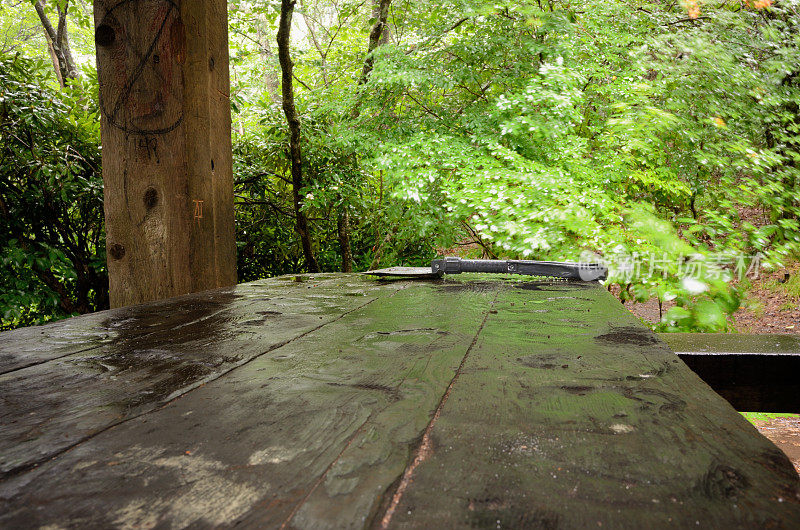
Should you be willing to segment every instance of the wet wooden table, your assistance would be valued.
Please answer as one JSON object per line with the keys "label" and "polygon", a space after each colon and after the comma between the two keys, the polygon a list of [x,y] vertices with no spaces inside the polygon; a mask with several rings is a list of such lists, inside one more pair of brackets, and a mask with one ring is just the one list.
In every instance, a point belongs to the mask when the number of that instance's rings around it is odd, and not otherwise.
{"label": "wet wooden table", "polygon": [[447,280],[383,282],[356,275],[319,275],[277,278],[0,334],[0,527],[89,527],[162,528],[223,526],[325,528],[365,527],[418,528],[469,527],[513,528],[654,527],[799,527],[800,483],[787,458],[707,386],[598,284],[543,282],[484,276],[465,276]]}

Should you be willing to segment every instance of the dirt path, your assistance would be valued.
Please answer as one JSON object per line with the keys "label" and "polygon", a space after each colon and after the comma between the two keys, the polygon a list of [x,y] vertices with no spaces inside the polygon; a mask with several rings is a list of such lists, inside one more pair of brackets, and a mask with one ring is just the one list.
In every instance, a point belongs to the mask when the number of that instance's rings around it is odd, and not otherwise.
{"label": "dirt path", "polygon": [[[784,287],[787,281],[797,281],[797,279],[792,280],[796,275],[800,276],[800,263],[771,273],[762,272],[758,279],[752,280],[742,307],[735,313],[732,324],[733,330],[743,333],[800,333],[800,297],[791,296]],[[661,320],[657,299],[652,299],[643,303],[628,302],[624,304],[634,315],[651,324],[657,323]],[[666,303],[662,310],[664,313],[671,305]],[[619,288],[611,290],[617,295]]]}
{"label": "dirt path", "polygon": [[761,414],[757,413],[746,413],[745,415],[756,427],[763,435],[769,439],[783,451],[789,458],[792,462],[796,470],[800,473],[800,415]]}

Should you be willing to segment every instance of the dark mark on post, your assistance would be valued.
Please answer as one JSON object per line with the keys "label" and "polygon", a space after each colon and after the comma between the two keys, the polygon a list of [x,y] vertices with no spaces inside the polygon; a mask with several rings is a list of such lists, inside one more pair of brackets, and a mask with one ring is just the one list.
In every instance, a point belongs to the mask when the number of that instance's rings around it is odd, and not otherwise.
{"label": "dark mark on post", "polygon": [[148,187],[145,192],[143,199],[144,204],[147,210],[150,210],[156,206],[158,202],[158,194],[154,187]]}
{"label": "dark mark on post", "polygon": [[111,244],[108,249],[108,252],[114,260],[120,260],[124,257],[126,252],[124,246],[118,243]]}
{"label": "dark mark on post", "polygon": [[109,46],[113,44],[115,40],[115,31],[110,25],[106,24],[101,24],[96,28],[95,35],[95,39],[96,45],[101,46]]}

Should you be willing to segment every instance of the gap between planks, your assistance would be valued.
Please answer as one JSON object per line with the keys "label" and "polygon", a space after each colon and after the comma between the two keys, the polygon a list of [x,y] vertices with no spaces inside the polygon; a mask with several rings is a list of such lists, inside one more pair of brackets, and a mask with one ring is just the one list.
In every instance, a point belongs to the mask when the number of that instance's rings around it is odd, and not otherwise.
{"label": "gap between planks", "polygon": [[485,314],[481,323],[472,341],[466,351],[453,377],[447,387],[431,419],[425,429],[420,443],[414,452],[413,459],[404,471],[402,476],[387,508],[377,526],[383,530],[387,529],[398,506],[406,490],[411,483],[416,468],[431,455],[431,433],[451,392],[461,373],[470,353],[476,344],[494,305],[499,297],[500,290],[498,290]]}
{"label": "gap between planks", "polygon": [[354,440],[362,431],[365,425],[369,422],[372,417],[371,413],[347,440],[344,446],[334,459],[329,464],[307,493],[295,506],[283,522],[280,527],[281,530],[285,529],[299,510],[310,497],[321,483],[325,480],[329,472],[351,445]]}

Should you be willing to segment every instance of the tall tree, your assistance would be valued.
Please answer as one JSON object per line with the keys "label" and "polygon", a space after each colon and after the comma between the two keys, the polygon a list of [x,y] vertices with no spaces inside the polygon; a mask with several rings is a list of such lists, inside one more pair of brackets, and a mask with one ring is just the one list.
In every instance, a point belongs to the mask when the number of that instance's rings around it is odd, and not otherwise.
{"label": "tall tree", "polygon": [[[373,53],[379,46],[387,42],[388,31],[387,20],[391,0],[373,0],[373,17],[375,21],[370,31],[368,47],[361,74],[358,82],[358,86],[366,84],[374,64]],[[352,254],[350,236],[350,225],[349,213],[346,202],[342,201],[337,222],[337,231],[342,259],[342,272],[352,272]],[[359,113],[358,102],[351,115],[356,118]]]}
{"label": "tall tree", "polygon": [[58,23],[55,29],[45,11],[45,0],[35,0],[34,7],[43,27],[59,82],[63,87],[70,80],[78,78],[80,74],[73,58],[67,32],[67,15],[69,0],[56,4],[56,10],[58,17]]}
{"label": "tall tree", "polygon": [[295,106],[293,84],[293,65],[290,54],[290,36],[292,17],[296,0],[282,0],[277,38],[279,63],[282,71],[282,106],[290,131],[290,140],[289,151],[291,163],[292,189],[294,210],[296,222],[295,227],[300,239],[307,267],[310,272],[319,272],[319,266],[313,251],[309,226],[307,216],[302,210],[302,203],[300,192],[304,185],[302,167],[300,120]]}
{"label": "tall tree", "polygon": [[374,64],[373,52],[381,45],[386,43],[388,35],[387,26],[387,21],[391,0],[374,0],[373,5],[373,17],[375,21],[370,31],[367,55],[364,62],[361,77],[358,84],[365,84]]}

